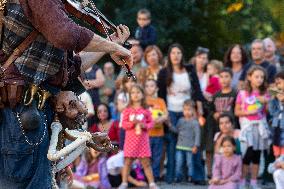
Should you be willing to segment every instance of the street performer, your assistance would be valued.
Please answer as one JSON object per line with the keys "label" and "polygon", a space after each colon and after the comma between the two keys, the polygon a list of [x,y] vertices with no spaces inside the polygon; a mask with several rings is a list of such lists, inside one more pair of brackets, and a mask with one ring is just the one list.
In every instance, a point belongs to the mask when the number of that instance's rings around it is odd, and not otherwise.
{"label": "street performer", "polygon": [[[89,30],[76,24],[69,18],[67,13],[61,0],[7,0],[5,10],[2,35],[1,40],[2,48],[0,52],[0,170],[0,189],[52,189],[51,163],[47,158],[47,154],[49,143],[49,127],[54,118],[54,111],[51,100],[43,101],[44,96],[55,96],[62,91],[72,91],[78,95],[81,90],[81,86],[77,77],[94,64],[105,54],[110,54],[112,58],[117,64],[122,65],[126,62],[130,68],[132,65],[132,57],[130,51],[121,46],[129,36],[129,30],[127,26],[121,25],[117,27],[117,35],[112,35],[113,42],[103,38]],[[23,52],[17,55],[13,54],[19,50]]]}

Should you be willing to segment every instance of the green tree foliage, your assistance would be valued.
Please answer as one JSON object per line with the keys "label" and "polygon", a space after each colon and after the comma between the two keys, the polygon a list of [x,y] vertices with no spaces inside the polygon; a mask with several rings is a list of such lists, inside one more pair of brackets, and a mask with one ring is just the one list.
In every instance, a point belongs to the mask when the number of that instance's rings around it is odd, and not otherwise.
{"label": "green tree foliage", "polygon": [[[210,48],[211,52],[211,57],[222,59],[224,51],[232,44],[237,43],[245,44],[249,43],[255,38],[261,38],[274,35],[276,33],[284,30],[284,18],[283,13],[284,0],[245,0],[241,1],[231,0],[103,0],[94,1],[100,10],[111,20],[116,24],[121,23],[129,26],[133,34],[137,26],[136,19],[136,14],[139,9],[146,8],[150,10],[152,14],[152,23],[157,28],[158,34],[158,44],[165,53],[170,43],[179,42],[185,47],[187,59],[192,56],[197,46],[202,46]],[[228,13],[228,7],[234,3],[242,3],[242,8],[234,12]],[[282,6],[282,10],[278,9]]]}

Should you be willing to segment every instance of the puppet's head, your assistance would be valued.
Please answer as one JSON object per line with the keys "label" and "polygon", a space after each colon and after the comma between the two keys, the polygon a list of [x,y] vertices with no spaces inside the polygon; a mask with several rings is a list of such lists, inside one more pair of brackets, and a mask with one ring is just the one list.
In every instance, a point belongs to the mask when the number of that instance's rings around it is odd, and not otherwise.
{"label": "puppet's head", "polygon": [[64,127],[70,129],[79,129],[86,122],[87,116],[87,109],[83,102],[78,98],[74,92],[70,91],[61,91],[60,93],[56,95],[56,99],[55,110],[57,112],[59,119],[63,126]]}

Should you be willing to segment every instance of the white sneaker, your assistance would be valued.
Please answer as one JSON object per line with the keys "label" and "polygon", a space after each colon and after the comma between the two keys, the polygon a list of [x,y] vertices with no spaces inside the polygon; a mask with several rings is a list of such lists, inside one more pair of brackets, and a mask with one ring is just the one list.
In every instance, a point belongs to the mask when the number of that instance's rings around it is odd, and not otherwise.
{"label": "white sneaker", "polygon": [[155,183],[151,183],[149,186],[149,189],[160,189]]}
{"label": "white sneaker", "polygon": [[119,187],[117,188],[120,189],[127,189],[128,188],[128,184],[126,183],[121,183]]}

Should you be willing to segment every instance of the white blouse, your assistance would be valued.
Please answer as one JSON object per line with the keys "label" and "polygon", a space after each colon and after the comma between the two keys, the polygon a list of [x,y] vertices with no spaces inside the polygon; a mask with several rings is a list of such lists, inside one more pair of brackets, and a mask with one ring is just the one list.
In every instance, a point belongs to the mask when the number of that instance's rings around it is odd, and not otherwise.
{"label": "white blouse", "polygon": [[173,81],[170,87],[168,87],[167,98],[168,109],[169,111],[178,112],[182,112],[183,110],[183,105],[184,101],[191,98],[191,94],[190,93],[191,89],[191,85],[188,73],[186,72],[182,73],[173,73]]}

